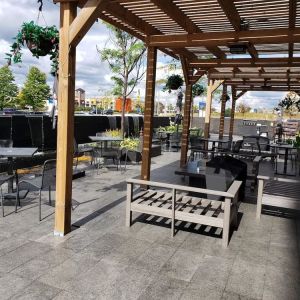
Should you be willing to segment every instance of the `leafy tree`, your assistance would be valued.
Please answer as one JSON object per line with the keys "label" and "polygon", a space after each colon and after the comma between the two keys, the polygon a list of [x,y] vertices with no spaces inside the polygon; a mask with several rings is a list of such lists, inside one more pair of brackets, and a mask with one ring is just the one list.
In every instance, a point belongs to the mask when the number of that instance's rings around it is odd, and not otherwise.
{"label": "leafy tree", "polygon": [[45,101],[49,98],[50,94],[50,88],[46,82],[46,74],[42,72],[36,67],[32,67],[29,71],[27,78],[21,93],[21,102],[26,106],[31,106],[33,110],[38,110],[43,109],[45,105]]}
{"label": "leafy tree", "polygon": [[13,74],[9,68],[8,66],[4,66],[0,68],[0,110],[3,110],[3,108],[13,105],[14,105],[14,102],[16,95],[17,97],[18,89],[14,82],[14,78]]}
{"label": "leafy tree", "polygon": [[299,95],[295,92],[289,91],[291,92],[288,92],[284,99],[280,101],[278,105],[275,109],[275,110],[279,111],[283,110],[286,114],[288,114],[290,118],[294,115],[298,113],[300,110],[300,99]]}
{"label": "leafy tree", "polygon": [[111,78],[115,85],[112,91],[114,95],[122,98],[122,113],[121,130],[124,137],[124,122],[125,116],[126,98],[131,94],[133,90],[142,78],[145,72],[143,65],[146,47],[141,41],[128,33],[121,30],[109,24],[106,24],[110,32],[110,40],[111,47],[104,48],[103,50],[98,50],[102,61],[106,61],[109,65],[110,70],[114,74]]}
{"label": "leafy tree", "polygon": [[242,102],[242,104],[241,102],[238,106],[237,104],[236,111],[238,112],[243,114],[243,115],[248,112],[250,112],[251,108],[251,107]]}

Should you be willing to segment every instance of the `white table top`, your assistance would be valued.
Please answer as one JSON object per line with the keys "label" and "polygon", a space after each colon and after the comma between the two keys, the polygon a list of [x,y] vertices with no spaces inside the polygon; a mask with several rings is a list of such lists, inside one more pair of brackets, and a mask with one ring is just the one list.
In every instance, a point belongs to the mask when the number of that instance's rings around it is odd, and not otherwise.
{"label": "white table top", "polygon": [[98,142],[117,141],[123,141],[123,138],[119,137],[115,137],[101,136],[89,136],[89,138],[93,141]]}

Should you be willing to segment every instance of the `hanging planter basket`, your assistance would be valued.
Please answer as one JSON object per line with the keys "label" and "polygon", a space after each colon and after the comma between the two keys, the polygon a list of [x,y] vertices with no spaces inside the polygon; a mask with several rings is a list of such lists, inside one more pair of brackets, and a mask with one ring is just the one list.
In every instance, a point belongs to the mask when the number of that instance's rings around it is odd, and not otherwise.
{"label": "hanging planter basket", "polygon": [[30,40],[28,40],[26,41],[26,45],[33,55],[34,56],[41,57],[48,55],[52,51],[53,47],[53,42],[44,38],[41,38],[40,42],[39,40],[39,45],[38,45],[34,42]]}
{"label": "hanging planter basket", "polygon": [[11,46],[10,53],[6,53],[6,57],[7,58],[9,66],[12,62],[17,63],[22,63],[22,53],[21,51],[23,46],[26,45],[31,52],[33,56],[37,58],[46,56],[50,54],[51,66],[51,74],[56,76],[58,69],[58,60],[59,38],[59,32],[56,26],[44,27],[40,26],[31,20],[30,22],[24,22],[15,39],[14,37],[15,41]]}
{"label": "hanging planter basket", "polygon": [[168,90],[170,92],[172,90],[176,90],[182,86],[183,84],[183,80],[182,76],[174,74],[167,78],[167,81],[165,86],[163,90]]}

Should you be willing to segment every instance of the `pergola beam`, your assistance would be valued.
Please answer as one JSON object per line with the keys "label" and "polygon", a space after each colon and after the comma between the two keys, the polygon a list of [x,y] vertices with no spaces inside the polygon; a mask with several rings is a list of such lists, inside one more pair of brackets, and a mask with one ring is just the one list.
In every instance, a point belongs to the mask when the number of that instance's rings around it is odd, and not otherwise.
{"label": "pergola beam", "polygon": [[298,73],[292,73],[288,74],[285,72],[270,73],[270,72],[261,73],[253,72],[246,72],[248,73],[242,72],[222,72],[216,73],[210,72],[211,79],[231,79],[235,78],[240,79],[254,79],[252,80],[265,78],[268,79],[289,79],[287,78],[296,79],[300,79],[300,74]]}
{"label": "pergola beam", "polygon": [[[172,19],[186,31],[189,33],[202,33],[202,32],[199,27],[190,20],[171,0],[151,0],[152,4],[153,3]],[[222,58],[226,57],[226,56],[223,51],[222,51],[217,47],[214,46],[210,47],[210,46],[206,48],[211,52],[211,53],[217,57]]]}
{"label": "pergola beam", "polygon": [[[289,28],[290,30],[295,28],[296,23],[297,7],[297,0],[290,0],[289,3]],[[289,54],[289,58],[291,58],[293,57],[294,47],[294,43],[291,43],[290,41],[289,46],[288,52]]]}
{"label": "pergola beam", "polygon": [[98,11],[100,8],[104,8],[108,1],[106,0],[88,0],[81,10],[77,17],[75,19],[72,23],[70,27],[69,34],[69,41],[70,45],[75,46],[77,46],[82,39],[89,30],[94,23],[97,18]]}
{"label": "pergola beam", "polygon": [[199,33],[187,34],[165,35],[158,35],[150,36],[149,41],[149,45],[153,46],[173,48],[192,47],[202,46],[206,47],[211,46],[228,46],[228,43],[249,42],[253,42],[253,44],[273,44],[296,43],[300,42],[300,28],[296,28],[294,29],[269,29],[257,30],[234,32],[219,32]]}
{"label": "pergola beam", "polygon": [[199,59],[193,60],[189,62],[190,67],[195,67],[205,69],[216,68],[220,68],[237,67],[235,66],[244,67],[300,67],[300,57],[295,57],[291,59],[289,58],[279,57],[275,58],[273,57],[271,58],[258,58],[254,59],[250,58],[244,58],[222,59]]}

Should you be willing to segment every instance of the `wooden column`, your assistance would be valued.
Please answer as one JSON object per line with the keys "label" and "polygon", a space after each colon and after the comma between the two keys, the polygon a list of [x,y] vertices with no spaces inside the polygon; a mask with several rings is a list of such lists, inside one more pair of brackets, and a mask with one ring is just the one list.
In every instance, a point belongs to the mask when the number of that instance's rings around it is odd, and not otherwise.
{"label": "wooden column", "polygon": [[213,85],[213,81],[210,79],[208,79],[207,96],[206,106],[205,117],[204,135],[204,138],[208,138],[209,136],[210,126],[211,108],[212,103]]}
{"label": "wooden column", "polygon": [[185,164],[186,166],[189,141],[189,132],[191,115],[192,95],[192,84],[188,83],[190,84],[186,84],[185,102],[184,106],[183,127],[181,145],[181,154],[180,165],[182,168]]}
{"label": "wooden column", "polygon": [[151,152],[153,129],[153,122],[155,90],[156,67],[157,55],[157,47],[148,47],[147,58],[147,64],[146,87],[145,103],[144,118],[143,145],[143,149],[142,156],[143,157],[141,171],[141,180],[150,180],[151,160]]}
{"label": "wooden column", "polygon": [[235,115],[235,111],[237,96],[236,89],[233,85],[232,87],[232,101],[231,114],[230,118],[229,135],[229,140],[232,140],[233,134],[234,121]]}
{"label": "wooden column", "polygon": [[224,132],[225,113],[226,108],[227,96],[227,85],[225,84],[223,84],[223,89],[221,101],[221,111],[220,115],[219,132],[219,137],[220,139],[223,138]]}
{"label": "wooden column", "polygon": [[60,29],[59,62],[59,81],[58,104],[57,147],[57,160],[56,183],[56,196],[55,219],[55,235],[63,236],[71,231],[71,216],[72,194],[72,181],[74,130],[74,110],[75,88],[75,78],[76,48],[73,46],[69,46],[69,31],[71,23],[75,19],[77,10],[77,2],[62,2],[60,5]]}

